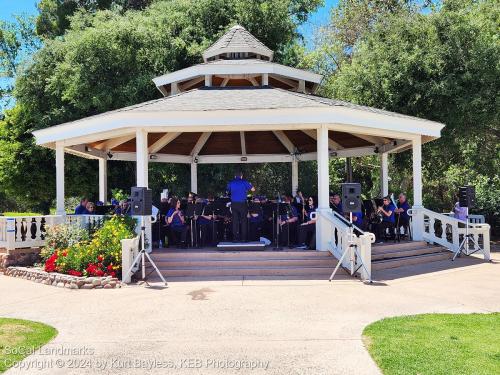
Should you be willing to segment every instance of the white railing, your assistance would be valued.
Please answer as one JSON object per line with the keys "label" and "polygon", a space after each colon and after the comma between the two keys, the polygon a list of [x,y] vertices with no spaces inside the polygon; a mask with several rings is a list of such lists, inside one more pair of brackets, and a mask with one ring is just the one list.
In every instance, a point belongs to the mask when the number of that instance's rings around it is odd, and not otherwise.
{"label": "white railing", "polygon": [[[364,232],[355,226],[353,226],[354,232],[351,240],[351,234],[348,222],[341,216],[334,212],[329,212],[325,213],[321,213],[321,217],[326,219],[323,224],[326,224],[331,235],[331,239],[329,242],[329,250],[339,261],[343,256],[342,266],[351,272],[351,276],[359,272],[362,280],[367,280],[371,281],[371,244],[375,242],[375,237],[372,233]],[[354,249],[350,244],[355,245],[357,252],[357,256]],[[350,253],[343,257],[346,252]]]}
{"label": "white railing", "polygon": [[[474,215],[470,214],[469,213],[468,218],[469,223],[476,224],[483,224],[485,223],[485,219],[484,215]],[[442,214],[450,217],[454,217],[454,213],[452,212],[446,212]]]}
{"label": "white railing", "polygon": [[[472,236],[477,244],[473,244],[471,252],[482,252],[485,260],[490,260],[490,225],[483,223],[469,223],[455,218],[449,215],[438,213],[424,208],[419,210],[421,211],[424,219],[424,226],[423,239],[428,242],[438,244],[453,252],[457,252],[466,233]],[[407,212],[411,216],[413,215],[412,208]],[[483,247],[475,245],[478,244]]]}
{"label": "white railing", "polygon": [[102,220],[103,216],[99,215],[68,215],[64,216],[58,215],[46,215],[44,216],[18,216],[12,217],[4,216],[0,216],[0,247],[9,250],[20,248],[40,247],[45,245],[45,238],[47,227],[53,225],[59,224],[64,222],[81,226],[82,228],[91,229],[99,225]]}

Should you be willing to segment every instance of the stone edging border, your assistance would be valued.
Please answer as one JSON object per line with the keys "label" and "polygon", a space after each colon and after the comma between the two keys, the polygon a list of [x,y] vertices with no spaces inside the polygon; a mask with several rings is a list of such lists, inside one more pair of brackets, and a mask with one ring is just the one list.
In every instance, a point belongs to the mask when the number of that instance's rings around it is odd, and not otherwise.
{"label": "stone edging border", "polygon": [[57,273],[49,273],[39,268],[17,267],[12,266],[4,270],[4,275],[31,280],[35,282],[58,287],[72,289],[109,289],[120,288],[123,284],[116,278],[110,276],[102,277],[80,277]]}

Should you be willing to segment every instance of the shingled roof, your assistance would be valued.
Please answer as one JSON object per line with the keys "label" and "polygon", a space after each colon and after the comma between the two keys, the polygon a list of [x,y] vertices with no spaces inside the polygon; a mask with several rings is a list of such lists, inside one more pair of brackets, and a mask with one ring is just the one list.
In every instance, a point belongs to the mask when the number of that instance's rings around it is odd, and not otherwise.
{"label": "shingled roof", "polygon": [[211,58],[226,54],[227,53],[251,53],[267,57],[271,61],[273,57],[273,51],[266,46],[243,27],[240,25],[235,25],[203,53],[204,60],[207,61]]}

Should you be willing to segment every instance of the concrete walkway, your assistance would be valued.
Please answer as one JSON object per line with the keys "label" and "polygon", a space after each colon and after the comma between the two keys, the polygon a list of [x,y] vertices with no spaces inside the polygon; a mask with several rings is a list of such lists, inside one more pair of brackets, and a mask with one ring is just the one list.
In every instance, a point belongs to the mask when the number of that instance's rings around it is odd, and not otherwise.
{"label": "concrete walkway", "polygon": [[[32,355],[22,362],[23,366],[48,367],[42,370],[11,369],[7,374],[145,374],[263,374],[378,374],[378,369],[363,346],[361,332],[366,325],[383,317],[430,312],[458,313],[500,311],[500,253],[493,253],[494,262],[490,263],[470,259],[459,259],[452,265],[450,261],[381,272],[376,276],[379,282],[366,286],[356,280],[342,279],[329,283],[325,281],[294,281],[268,280],[171,283],[168,289],[135,286],[114,290],[68,290],[46,286],[23,280],[0,276],[0,316],[24,318],[48,323],[60,330],[57,338],[44,348],[48,353]],[[77,349],[79,353],[63,354],[62,350]],[[254,366],[253,371],[244,366]]]}

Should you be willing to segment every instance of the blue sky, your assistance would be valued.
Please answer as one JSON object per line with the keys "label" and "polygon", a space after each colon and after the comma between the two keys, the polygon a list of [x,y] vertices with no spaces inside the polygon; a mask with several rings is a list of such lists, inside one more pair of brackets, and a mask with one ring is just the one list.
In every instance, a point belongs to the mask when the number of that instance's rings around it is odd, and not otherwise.
{"label": "blue sky", "polygon": [[[13,14],[21,14],[23,13],[33,15],[37,13],[36,5],[37,1],[35,0],[0,0],[0,19],[5,20],[11,20]],[[325,5],[319,9],[316,13],[312,15],[309,22],[301,27],[301,32],[305,35],[306,39],[310,39],[314,31],[317,27],[325,24],[328,20],[331,7],[337,4],[338,0],[324,0]]]}

